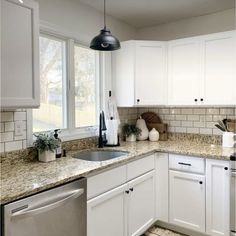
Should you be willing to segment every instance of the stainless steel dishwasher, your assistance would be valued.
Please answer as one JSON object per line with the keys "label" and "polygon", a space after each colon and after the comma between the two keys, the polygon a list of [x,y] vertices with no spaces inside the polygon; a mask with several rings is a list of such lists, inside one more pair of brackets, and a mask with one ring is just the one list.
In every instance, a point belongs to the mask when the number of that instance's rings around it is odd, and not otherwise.
{"label": "stainless steel dishwasher", "polygon": [[47,191],[35,195],[9,204],[5,205],[3,214],[4,218],[4,236],[86,236],[87,220],[86,222],[87,214],[87,207],[86,200],[87,196],[86,189],[87,183],[85,178],[81,179]]}

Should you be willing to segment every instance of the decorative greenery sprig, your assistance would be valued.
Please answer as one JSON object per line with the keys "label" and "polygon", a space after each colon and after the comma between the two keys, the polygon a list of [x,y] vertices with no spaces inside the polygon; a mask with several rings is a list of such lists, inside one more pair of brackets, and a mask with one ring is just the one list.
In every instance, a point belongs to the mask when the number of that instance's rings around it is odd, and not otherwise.
{"label": "decorative greenery sprig", "polygon": [[134,125],[125,124],[122,129],[123,134],[126,138],[127,137],[133,134],[137,136],[138,135],[141,133],[141,130]]}
{"label": "decorative greenery sprig", "polygon": [[41,153],[45,151],[49,151],[49,150],[53,152],[57,147],[59,147],[58,141],[53,135],[53,133],[49,132],[51,133],[44,133],[34,134],[36,138],[36,141],[34,143],[34,147]]}

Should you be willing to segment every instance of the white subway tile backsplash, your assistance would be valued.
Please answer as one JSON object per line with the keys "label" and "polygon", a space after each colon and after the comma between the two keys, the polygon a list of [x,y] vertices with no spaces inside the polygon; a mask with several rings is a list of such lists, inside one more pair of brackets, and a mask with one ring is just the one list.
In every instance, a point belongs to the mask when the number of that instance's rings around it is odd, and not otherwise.
{"label": "white subway tile backsplash", "polygon": [[13,121],[14,113],[12,112],[1,112],[1,120],[0,121],[2,122],[6,122]]}
{"label": "white subway tile backsplash", "polygon": [[181,110],[181,114],[187,114],[185,115],[189,114],[193,114],[193,109],[188,108],[184,108],[182,109]]}
{"label": "white subway tile backsplash", "polygon": [[187,118],[189,121],[199,121],[200,118],[199,115],[188,115]]}
{"label": "white subway tile backsplash", "polygon": [[26,120],[26,112],[14,112],[14,121],[21,121]]}
{"label": "white subway tile backsplash", "polygon": [[225,109],[220,109],[220,114],[223,115],[234,115],[234,109],[232,108],[233,109],[229,108],[223,108]]}
{"label": "white subway tile backsplash", "polygon": [[14,122],[6,122],[5,125],[5,132],[14,131],[14,125],[15,127]]}
{"label": "white subway tile backsplash", "polygon": [[182,127],[193,127],[193,122],[191,121],[182,121]]}
{"label": "white subway tile backsplash", "polygon": [[187,133],[199,134],[199,128],[187,128]]}
{"label": "white subway tile backsplash", "polygon": [[5,145],[5,150],[6,152],[18,150],[23,148],[23,146],[22,141],[15,141],[13,142],[6,142]]}
{"label": "white subway tile backsplash", "polygon": [[0,139],[1,143],[6,142],[13,141],[14,138],[13,133],[14,132],[4,132],[6,133],[1,133],[0,135]]}
{"label": "white subway tile backsplash", "polygon": [[0,123],[0,131],[1,133],[4,132],[4,123]]}
{"label": "white subway tile backsplash", "polygon": [[[0,116],[1,120],[0,127],[1,134],[0,132],[0,152],[14,151],[15,150],[21,149],[26,147],[27,139],[27,120],[26,110],[24,109],[18,109],[14,111],[1,111]],[[15,132],[15,121],[21,121],[23,126],[23,134],[19,136],[20,135],[16,136],[14,130]]]}
{"label": "white subway tile backsplash", "polygon": [[181,109],[179,108],[171,108],[170,110],[170,114],[173,114],[171,115],[178,114],[176,115],[181,114]]}
{"label": "white subway tile backsplash", "polygon": [[186,133],[187,129],[188,128],[182,127],[176,127],[175,130],[176,133]]}
{"label": "white subway tile backsplash", "polygon": [[187,116],[185,115],[176,115],[175,118],[176,116],[176,120],[185,121],[187,120]]}
{"label": "white subway tile backsplash", "polygon": [[216,115],[220,114],[220,112],[218,108],[208,108],[207,110],[206,108],[206,113],[212,115]]}
{"label": "white subway tile backsplash", "polygon": [[5,144],[4,143],[0,143],[0,153],[6,152],[5,151]]}
{"label": "white subway tile backsplash", "polygon": [[193,114],[197,114],[202,115],[206,113],[206,110],[205,109],[201,109],[197,108],[193,110]]}
{"label": "white subway tile backsplash", "polygon": [[209,128],[200,128],[200,134],[211,135],[213,134],[213,130]]}

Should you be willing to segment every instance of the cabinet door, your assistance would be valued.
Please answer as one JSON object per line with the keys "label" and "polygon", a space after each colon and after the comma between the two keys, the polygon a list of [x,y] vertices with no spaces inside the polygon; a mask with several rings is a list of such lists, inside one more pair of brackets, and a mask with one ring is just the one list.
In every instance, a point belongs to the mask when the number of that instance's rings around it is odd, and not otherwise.
{"label": "cabinet door", "polygon": [[230,169],[228,161],[212,160],[207,160],[206,165],[206,216],[207,230],[207,234],[215,236],[229,236],[229,211],[230,205],[229,207],[230,197]]}
{"label": "cabinet door", "polygon": [[205,231],[205,177],[200,175],[185,173],[174,171],[169,171],[170,177],[170,204],[169,208],[170,216],[170,223],[186,228],[204,233]]}
{"label": "cabinet door", "polygon": [[92,199],[87,202],[87,236],[93,236],[95,235],[100,236],[126,236],[125,228],[126,230],[125,205],[125,195],[124,191],[127,189],[127,185],[123,185],[110,191]]}
{"label": "cabinet door", "polygon": [[164,222],[168,222],[169,217],[168,213],[169,211],[169,191],[168,187],[169,183],[169,173],[168,171],[169,167],[169,163],[168,154],[164,153],[157,153],[156,160],[156,216],[157,220],[160,220]]}
{"label": "cabinet door", "polygon": [[[198,37],[193,37],[195,38],[190,38],[171,41],[169,42],[168,69],[168,102],[171,105],[193,105],[198,104],[199,98],[200,88],[200,42]],[[196,103],[195,99],[198,100]]]}
{"label": "cabinet door", "polygon": [[167,50],[165,42],[143,41],[136,41],[136,49],[135,84],[135,96],[137,105],[166,105],[167,99],[167,75],[166,56]]}
{"label": "cabinet door", "polygon": [[39,48],[38,50],[39,38],[38,5],[35,1],[27,0],[22,1],[14,0],[2,0],[1,3],[1,103],[2,107],[10,108],[31,107],[39,107]]}
{"label": "cabinet door", "polygon": [[118,107],[130,107],[134,106],[134,100],[135,96],[134,91],[134,71],[135,49],[135,41],[127,41],[121,43],[121,49],[114,52],[112,52],[112,75],[114,83],[113,86],[115,90],[116,99]]}
{"label": "cabinet door", "polygon": [[234,100],[234,94],[236,93],[235,72],[235,41],[236,40],[234,31],[215,34],[209,35],[202,37],[202,41],[203,59],[204,63],[203,68],[204,86],[205,88],[201,91],[205,91],[205,94],[201,95],[204,99],[203,105],[236,105],[236,100]]}
{"label": "cabinet door", "polygon": [[128,236],[138,236],[145,232],[151,225],[155,220],[155,203],[154,178],[156,172],[152,171],[148,173],[129,182],[128,185],[129,189],[128,200]]}

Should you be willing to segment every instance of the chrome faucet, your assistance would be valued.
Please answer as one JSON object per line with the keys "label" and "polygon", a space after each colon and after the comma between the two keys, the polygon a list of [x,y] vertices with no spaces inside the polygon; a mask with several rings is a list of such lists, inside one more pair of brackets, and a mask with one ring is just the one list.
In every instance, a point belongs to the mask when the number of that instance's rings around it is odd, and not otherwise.
{"label": "chrome faucet", "polygon": [[100,112],[99,121],[99,131],[98,144],[98,148],[103,148],[104,146],[107,142],[106,137],[106,135],[105,132],[103,136],[103,131],[106,131],[107,130],[105,122],[105,116],[103,111]]}

